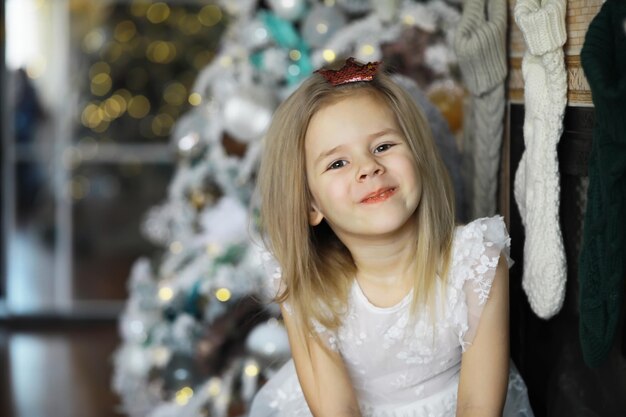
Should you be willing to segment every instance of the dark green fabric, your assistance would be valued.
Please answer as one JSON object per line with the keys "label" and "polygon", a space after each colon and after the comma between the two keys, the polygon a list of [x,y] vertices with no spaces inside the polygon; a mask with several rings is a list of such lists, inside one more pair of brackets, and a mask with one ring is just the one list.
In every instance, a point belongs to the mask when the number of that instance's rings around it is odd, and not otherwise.
{"label": "dark green fabric", "polygon": [[592,150],[589,162],[589,184],[587,206],[584,221],[583,242],[579,263],[580,303],[580,339],[585,362],[590,366],[599,366],[604,362],[614,342],[624,294],[624,284],[626,272],[626,32],[626,0],[607,0],[589,26],[581,53],[581,60],[584,71],[591,88],[595,112]]}

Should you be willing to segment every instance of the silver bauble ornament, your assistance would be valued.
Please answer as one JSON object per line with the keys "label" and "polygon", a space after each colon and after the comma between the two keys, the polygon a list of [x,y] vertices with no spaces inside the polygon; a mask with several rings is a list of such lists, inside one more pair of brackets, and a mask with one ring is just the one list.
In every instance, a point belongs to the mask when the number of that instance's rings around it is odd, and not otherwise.
{"label": "silver bauble ornament", "polygon": [[246,340],[246,349],[262,363],[269,364],[288,359],[290,355],[289,343],[286,330],[276,319],[271,319],[266,322],[258,325],[251,331]]}
{"label": "silver bauble ornament", "polygon": [[269,126],[275,105],[275,100],[270,90],[266,88],[258,86],[243,87],[226,100],[223,110],[223,122],[225,131],[235,139],[244,142],[250,142],[261,138]]}
{"label": "silver bauble ornament", "polygon": [[268,0],[269,5],[273,12],[280,17],[286,20],[293,21],[298,20],[302,16],[305,11],[306,7],[306,0]]}
{"label": "silver bauble ornament", "polygon": [[316,5],[307,15],[304,22],[302,32],[303,38],[311,47],[318,48],[324,46],[334,33],[346,24],[346,20],[340,9],[336,7],[329,7],[321,5]]}

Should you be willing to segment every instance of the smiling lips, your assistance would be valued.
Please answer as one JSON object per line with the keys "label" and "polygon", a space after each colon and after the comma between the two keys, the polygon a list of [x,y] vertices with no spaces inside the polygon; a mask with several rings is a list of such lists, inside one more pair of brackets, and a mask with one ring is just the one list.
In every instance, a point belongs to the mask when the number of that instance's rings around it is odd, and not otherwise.
{"label": "smiling lips", "polygon": [[363,199],[360,203],[367,204],[378,203],[386,200],[392,196],[397,191],[397,187],[386,187],[388,188],[383,188],[376,191],[370,194]]}

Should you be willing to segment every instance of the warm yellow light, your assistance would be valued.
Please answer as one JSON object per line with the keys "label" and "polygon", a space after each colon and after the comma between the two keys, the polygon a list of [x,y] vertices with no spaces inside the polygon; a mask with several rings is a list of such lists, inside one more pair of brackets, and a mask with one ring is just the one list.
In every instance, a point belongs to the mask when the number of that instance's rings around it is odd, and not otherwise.
{"label": "warm yellow light", "polygon": [[255,364],[248,364],[244,369],[244,371],[247,376],[254,377],[258,375],[260,370],[259,371],[259,367]]}
{"label": "warm yellow light", "polygon": [[183,84],[179,82],[175,81],[168,84],[164,91],[163,96],[165,101],[169,104],[175,106],[179,106],[183,104],[187,95],[187,90]]}
{"label": "warm yellow light", "polygon": [[168,5],[162,2],[158,2],[151,5],[148,9],[146,15],[147,19],[152,23],[156,24],[165,21],[169,17],[170,13],[170,9]]}
{"label": "warm yellow light", "polygon": [[290,59],[294,61],[297,61],[301,59],[301,53],[299,50],[293,49],[295,50],[290,50],[289,55]]}
{"label": "warm yellow light", "polygon": [[364,55],[371,55],[373,54],[375,50],[373,46],[369,44],[366,44],[361,47],[361,53]]}
{"label": "warm yellow light", "polygon": [[105,73],[100,73],[96,75],[91,79],[91,90],[92,94],[99,96],[103,96],[107,94],[110,90],[112,85],[112,80],[109,74]]}
{"label": "warm yellow light", "polygon": [[205,26],[210,27],[215,25],[220,22],[222,18],[222,14],[221,10],[218,6],[214,5],[207,5],[201,9],[198,15],[198,20]]}
{"label": "warm yellow light", "polygon": [[215,243],[210,243],[212,244],[207,245],[206,251],[208,255],[215,256],[221,253],[221,247],[220,245]]}
{"label": "warm yellow light", "polygon": [[414,25],[415,23],[415,18],[412,16],[408,14],[407,14],[403,16],[402,20],[403,24],[410,26]]}
{"label": "warm yellow light", "polygon": [[136,33],[136,27],[134,23],[130,20],[126,20],[117,24],[114,30],[114,36],[117,41],[124,43],[130,41],[134,37]]}
{"label": "warm yellow light", "polygon": [[158,294],[159,298],[164,301],[168,301],[173,298],[174,293],[172,289],[172,288],[166,286],[159,288]]}
{"label": "warm yellow light", "polygon": [[146,51],[146,55],[150,61],[157,63],[163,63],[161,64],[169,63],[175,58],[177,53],[176,48],[173,43],[164,41],[152,41],[149,45]]}
{"label": "warm yellow light", "polygon": [[97,126],[91,128],[91,130],[97,133],[103,133],[107,130],[108,130],[110,124],[109,121],[103,119]]}
{"label": "warm yellow light", "polygon": [[322,23],[318,23],[316,26],[316,31],[320,34],[326,34],[328,30],[328,26],[326,24]]}
{"label": "warm yellow light", "polygon": [[202,27],[202,25],[198,19],[195,15],[186,15],[181,18],[178,22],[179,29],[185,34],[190,35],[198,33]]}
{"label": "warm yellow light", "polygon": [[145,15],[151,4],[149,0],[134,0],[130,8],[131,14],[137,17],[141,17]]}
{"label": "warm yellow light", "polygon": [[101,73],[109,74],[109,76],[111,72],[111,68],[109,64],[103,61],[98,61],[91,66],[89,70],[89,75],[90,79],[92,79],[96,76]]}
{"label": "warm yellow light", "polygon": [[233,60],[231,56],[227,55],[221,57],[219,62],[221,66],[227,67],[231,66],[233,64]]}
{"label": "warm yellow light", "polygon": [[175,241],[170,244],[170,251],[175,254],[182,252],[183,248],[183,247],[182,243],[178,241]]}
{"label": "warm yellow light", "polygon": [[215,293],[216,298],[220,301],[224,302],[228,301],[231,297],[231,291],[226,288],[219,288]]}
{"label": "warm yellow light", "polygon": [[218,377],[214,377],[210,379],[207,389],[209,393],[209,395],[214,397],[220,394],[221,390],[221,381]]}
{"label": "warm yellow light", "polygon": [[152,355],[154,364],[158,367],[162,367],[166,365],[169,360],[171,356],[171,351],[165,347],[161,346],[157,346],[152,349]]}
{"label": "warm yellow light", "polygon": [[156,136],[165,136],[169,135],[171,128],[174,123],[174,119],[168,114],[164,113],[159,113],[152,121],[152,129]]}
{"label": "warm yellow light", "polygon": [[137,119],[145,117],[149,113],[150,109],[150,103],[146,97],[142,95],[138,95],[131,98],[128,104],[128,108],[127,110],[130,116]]}
{"label": "warm yellow light", "polygon": [[191,105],[196,106],[200,105],[202,101],[202,98],[200,94],[198,93],[193,93],[189,96],[188,100]]}
{"label": "warm yellow light", "polygon": [[126,111],[127,107],[127,102],[122,96],[118,94],[114,94],[106,100],[105,104],[104,111],[109,114],[115,118],[119,117]]}
{"label": "warm yellow light", "polygon": [[193,390],[189,387],[185,387],[176,392],[175,396],[175,400],[177,404],[182,405],[186,405],[189,401],[193,395]]}
{"label": "warm yellow light", "polygon": [[126,103],[128,103],[131,99],[133,97],[131,92],[129,90],[125,89],[119,89],[115,91],[115,94],[118,95],[123,98]]}
{"label": "warm yellow light", "polygon": [[324,60],[330,63],[334,61],[336,59],[336,55],[334,51],[329,49],[327,49],[323,51],[323,56]]}
{"label": "warm yellow light", "polygon": [[97,126],[103,118],[99,115],[100,107],[93,103],[89,103],[83,110],[81,117],[81,122],[84,126],[89,128]]}
{"label": "warm yellow light", "polygon": [[84,51],[88,53],[93,53],[99,50],[103,46],[105,39],[104,35],[99,29],[94,29],[89,32],[83,39],[82,46]]}

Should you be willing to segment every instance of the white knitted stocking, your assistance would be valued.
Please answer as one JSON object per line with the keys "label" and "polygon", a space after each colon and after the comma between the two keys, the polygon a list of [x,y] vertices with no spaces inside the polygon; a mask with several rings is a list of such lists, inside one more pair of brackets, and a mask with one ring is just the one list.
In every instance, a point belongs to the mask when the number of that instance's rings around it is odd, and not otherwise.
{"label": "white knitted stocking", "polygon": [[565,294],[566,262],[559,220],[559,207],[560,189],[557,152],[557,145],[563,130],[563,119],[567,98],[567,86],[563,47],[566,39],[565,24],[566,0],[518,0],[515,9],[515,19],[525,38],[527,49],[522,62],[522,71],[525,84],[525,117],[523,129],[526,150],[523,155],[515,178],[514,193],[526,232],[524,251],[524,268],[522,286],[528,297],[533,311],[540,317],[546,319],[556,314],[562,306]]}

